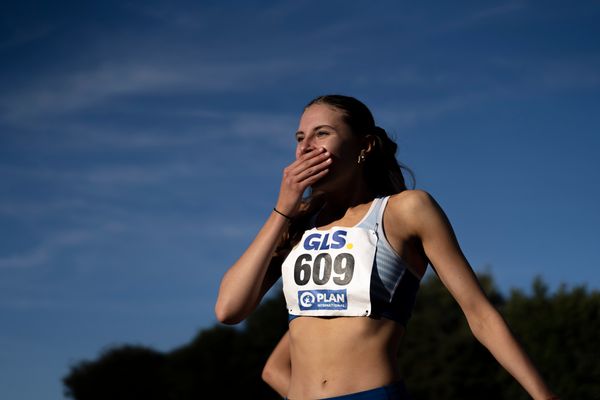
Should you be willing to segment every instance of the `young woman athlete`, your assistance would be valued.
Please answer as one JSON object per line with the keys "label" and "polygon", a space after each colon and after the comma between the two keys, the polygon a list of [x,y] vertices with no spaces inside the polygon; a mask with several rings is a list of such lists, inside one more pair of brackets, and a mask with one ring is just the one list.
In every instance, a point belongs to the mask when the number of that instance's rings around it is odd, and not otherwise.
{"label": "young woman athlete", "polygon": [[[281,276],[290,320],[289,330],[280,341],[267,363],[263,376],[281,394],[291,399],[408,399],[396,362],[398,346],[411,312],[420,281],[429,263],[463,310],[473,334],[536,400],[556,399],[497,311],[487,299],[460,248],[449,221],[432,196],[422,190],[407,190],[399,164],[395,158],[396,146],[383,129],[376,126],[371,113],[363,103],[351,97],[335,95],[317,97],[304,108],[296,135],[296,160],[285,169],[276,206],[249,247],[223,277],[215,308],[217,319],[230,325],[240,322],[252,312],[268,289]],[[302,195],[309,187],[312,193],[306,200]]]}

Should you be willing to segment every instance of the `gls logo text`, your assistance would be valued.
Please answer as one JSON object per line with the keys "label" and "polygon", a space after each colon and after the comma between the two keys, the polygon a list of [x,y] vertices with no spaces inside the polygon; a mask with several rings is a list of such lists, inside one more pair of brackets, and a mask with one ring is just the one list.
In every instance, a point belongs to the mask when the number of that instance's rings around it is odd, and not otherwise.
{"label": "gls logo text", "polygon": [[323,234],[319,233],[314,233],[307,236],[303,244],[304,250],[318,250],[339,249],[343,248],[346,244],[346,239],[347,231],[341,230],[337,230],[330,235],[330,233]]}

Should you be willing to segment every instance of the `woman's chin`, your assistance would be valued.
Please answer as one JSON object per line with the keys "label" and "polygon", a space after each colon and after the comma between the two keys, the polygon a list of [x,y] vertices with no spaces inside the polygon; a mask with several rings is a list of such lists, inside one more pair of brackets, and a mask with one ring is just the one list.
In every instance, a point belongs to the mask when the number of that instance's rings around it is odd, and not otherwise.
{"label": "woman's chin", "polygon": [[330,178],[326,176],[313,183],[310,188],[313,194],[317,194],[327,192],[331,192],[334,188],[336,186],[334,181],[330,179],[327,178]]}
{"label": "woman's chin", "polygon": [[326,174],[311,185],[311,187],[321,187],[325,186],[329,183],[330,183],[332,179],[331,178],[329,175],[330,174]]}

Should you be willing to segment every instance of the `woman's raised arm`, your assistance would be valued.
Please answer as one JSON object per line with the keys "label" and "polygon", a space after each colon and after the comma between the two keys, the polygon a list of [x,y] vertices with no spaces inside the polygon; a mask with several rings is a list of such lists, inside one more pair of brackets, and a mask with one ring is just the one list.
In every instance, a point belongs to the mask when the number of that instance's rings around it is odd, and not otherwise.
{"label": "woman's raised arm", "polygon": [[284,169],[283,177],[276,207],[277,211],[273,210],[257,235],[248,248],[236,262],[225,274],[221,282],[215,308],[215,313],[219,321],[228,324],[238,323],[248,316],[256,307],[262,297],[277,279],[278,275],[276,269],[281,266],[272,261],[274,253],[282,238],[288,226],[289,218],[297,213],[300,206],[302,196],[306,188],[326,174],[331,160],[329,153],[321,148],[308,151],[300,156],[294,162]]}
{"label": "woman's raised arm", "polygon": [[271,263],[276,248],[279,243],[288,224],[287,219],[273,211],[262,228],[248,248],[236,262],[225,274],[221,282],[215,308],[215,314],[220,322],[228,324],[234,324],[238,323],[248,316],[256,307],[263,296],[276,280],[275,263]]}

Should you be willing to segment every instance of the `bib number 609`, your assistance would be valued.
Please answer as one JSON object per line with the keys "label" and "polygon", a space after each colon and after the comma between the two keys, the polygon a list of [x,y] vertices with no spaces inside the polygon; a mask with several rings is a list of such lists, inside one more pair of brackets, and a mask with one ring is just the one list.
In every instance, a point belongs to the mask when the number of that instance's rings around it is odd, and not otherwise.
{"label": "bib number 609", "polygon": [[330,280],[332,273],[332,267],[335,274],[333,277],[333,282],[338,285],[345,285],[349,284],[353,277],[355,261],[353,256],[348,253],[340,253],[333,260],[330,254],[326,253],[322,253],[317,255],[311,265],[312,257],[310,254],[303,254],[298,257],[295,263],[294,272],[294,279],[297,285],[301,286],[307,284],[312,276],[313,282],[318,285],[324,285]]}

